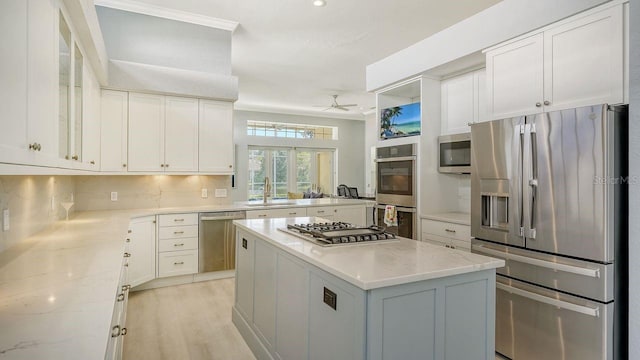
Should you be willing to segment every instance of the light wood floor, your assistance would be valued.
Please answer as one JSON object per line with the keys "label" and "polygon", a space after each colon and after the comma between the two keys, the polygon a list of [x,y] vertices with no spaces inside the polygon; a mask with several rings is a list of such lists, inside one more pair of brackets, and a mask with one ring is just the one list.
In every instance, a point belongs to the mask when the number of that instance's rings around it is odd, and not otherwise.
{"label": "light wood floor", "polygon": [[127,333],[124,343],[124,360],[152,359],[156,360],[209,359],[242,360],[255,358],[231,321],[231,312],[234,296],[234,279],[232,278],[134,292],[130,294],[127,312]]}

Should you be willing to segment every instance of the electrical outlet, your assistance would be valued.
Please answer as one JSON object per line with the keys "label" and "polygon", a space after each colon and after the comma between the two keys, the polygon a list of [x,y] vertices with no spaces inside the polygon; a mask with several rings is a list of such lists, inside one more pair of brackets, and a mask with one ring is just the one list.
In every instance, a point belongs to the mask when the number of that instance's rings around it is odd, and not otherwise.
{"label": "electrical outlet", "polygon": [[10,213],[9,209],[3,209],[3,231],[9,231],[10,229]]}
{"label": "electrical outlet", "polygon": [[110,197],[111,201],[117,201],[118,199],[118,193],[116,192],[111,192]]}
{"label": "electrical outlet", "polygon": [[226,197],[227,197],[227,189],[215,189],[215,197],[219,198]]}
{"label": "electrical outlet", "polygon": [[201,191],[201,197],[204,199],[208,198],[208,189],[206,188],[202,188]]}

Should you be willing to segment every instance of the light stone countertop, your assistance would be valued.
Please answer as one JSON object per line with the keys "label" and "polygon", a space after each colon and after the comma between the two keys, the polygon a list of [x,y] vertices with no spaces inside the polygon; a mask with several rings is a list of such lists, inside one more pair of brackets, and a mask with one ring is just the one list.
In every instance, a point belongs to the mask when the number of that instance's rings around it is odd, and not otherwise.
{"label": "light stone countertop", "polygon": [[48,229],[26,239],[0,253],[0,359],[104,359],[123,258],[125,239],[131,218],[160,214],[241,210],[256,210],[268,208],[300,207],[369,204],[373,202],[353,199],[303,199],[270,206],[248,206],[244,203],[210,206],[189,206],[166,208],[78,212],[68,221],[58,221]]}
{"label": "light stone countertop", "polygon": [[319,246],[293,235],[277,230],[286,227],[287,223],[303,223],[317,221],[315,217],[300,217],[296,218],[236,220],[234,222],[237,226],[263,239],[288,253],[362,289],[366,290],[455,275],[505,266],[504,260],[498,259],[433,245],[418,241],[402,238],[392,242],[365,243],[326,247]]}
{"label": "light stone countertop", "polygon": [[455,212],[442,212],[444,213],[439,213],[425,214],[420,217],[423,219],[427,219],[431,220],[448,222],[453,223],[470,226],[471,223],[470,218],[471,215],[469,213]]}

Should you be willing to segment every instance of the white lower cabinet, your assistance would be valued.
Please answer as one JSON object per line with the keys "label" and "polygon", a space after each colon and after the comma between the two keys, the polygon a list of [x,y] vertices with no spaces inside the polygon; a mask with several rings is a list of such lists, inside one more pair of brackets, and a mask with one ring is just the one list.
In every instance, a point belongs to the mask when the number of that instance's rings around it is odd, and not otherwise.
{"label": "white lower cabinet", "polygon": [[255,243],[254,274],[254,296],[253,323],[257,333],[261,337],[263,342],[272,352],[275,346],[276,312],[276,273],[277,261],[275,248],[261,241]]}
{"label": "white lower cabinet", "polygon": [[154,216],[131,219],[129,233],[127,239],[128,249],[131,259],[129,266],[130,275],[129,276],[131,286],[136,286],[154,279],[156,274],[156,220]]}
{"label": "white lower cabinet", "polygon": [[283,209],[256,210],[246,211],[246,218],[249,219],[275,218],[307,216],[307,209],[303,208],[287,208]]}
{"label": "white lower cabinet", "polygon": [[458,249],[466,251],[470,251],[471,245],[470,241],[471,237],[470,232],[470,226],[454,223],[442,221],[438,221],[429,219],[422,219],[422,235],[421,240],[435,245],[444,246],[449,248]]}
{"label": "white lower cabinet", "polygon": [[247,319],[253,319],[254,282],[254,258],[255,238],[244,233],[236,232],[236,267],[235,308]]}
{"label": "white lower cabinet", "polygon": [[198,213],[184,213],[182,214],[158,215],[158,255],[157,277],[167,277],[172,276],[194,274],[198,272]]}
{"label": "white lower cabinet", "polygon": [[307,216],[313,216],[322,218],[333,221],[340,221],[360,225],[366,225],[366,207],[362,205],[355,205],[353,206],[333,206],[311,207],[307,208]]}
{"label": "white lower cabinet", "polygon": [[275,352],[280,359],[303,359],[307,356],[308,340],[307,336],[309,303],[307,296],[308,292],[309,276],[303,263],[284,253],[278,253],[277,258],[276,281],[278,288],[276,295],[276,341]]}
{"label": "white lower cabinet", "polygon": [[129,291],[131,287],[128,282],[129,268],[130,264],[129,259],[131,258],[125,256],[122,264],[119,282],[117,287],[116,296],[114,300],[114,310],[110,327],[109,338],[105,355],[105,360],[118,360],[122,359],[123,343],[123,336],[127,335],[126,320],[126,315]]}

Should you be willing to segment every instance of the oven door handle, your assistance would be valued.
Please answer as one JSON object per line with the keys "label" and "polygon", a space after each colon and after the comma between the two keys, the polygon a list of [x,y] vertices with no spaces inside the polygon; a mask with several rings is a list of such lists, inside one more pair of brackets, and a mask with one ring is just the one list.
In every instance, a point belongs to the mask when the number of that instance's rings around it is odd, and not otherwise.
{"label": "oven door handle", "polygon": [[404,156],[406,157],[402,157],[384,158],[379,158],[375,159],[375,162],[388,162],[405,161],[409,161],[416,160],[416,156]]}
{"label": "oven door handle", "polygon": [[513,294],[517,295],[539,302],[576,312],[595,317],[599,317],[599,308],[595,308],[579,305],[556,299],[550,298],[546,296],[520,289],[511,286],[496,282],[496,288],[507,292]]}
{"label": "oven door handle", "polygon": [[[399,206],[395,206],[396,211],[405,212],[416,213],[416,209],[414,208],[403,207]],[[384,210],[386,207],[386,205],[377,205],[376,208],[379,209]]]}

